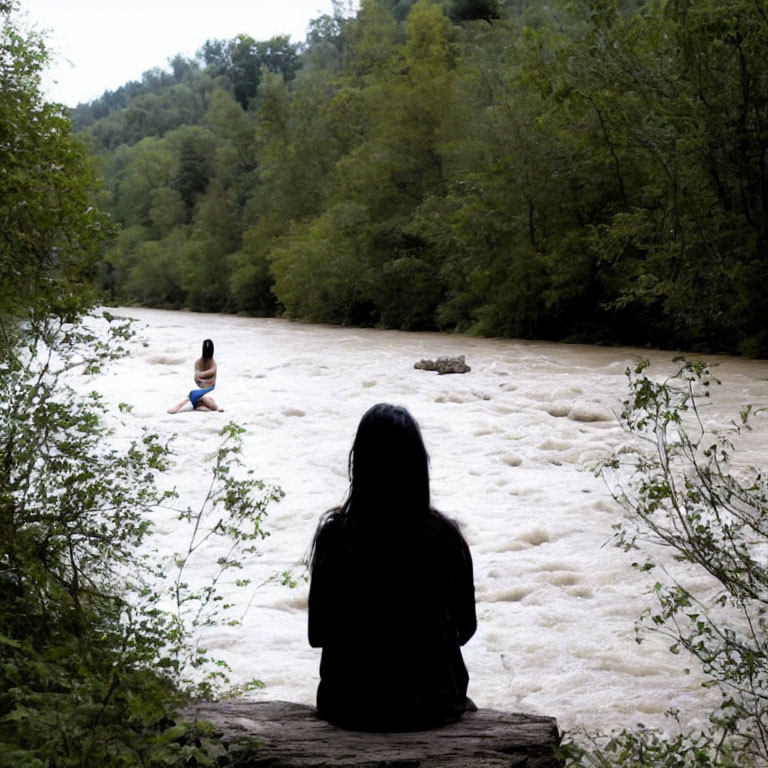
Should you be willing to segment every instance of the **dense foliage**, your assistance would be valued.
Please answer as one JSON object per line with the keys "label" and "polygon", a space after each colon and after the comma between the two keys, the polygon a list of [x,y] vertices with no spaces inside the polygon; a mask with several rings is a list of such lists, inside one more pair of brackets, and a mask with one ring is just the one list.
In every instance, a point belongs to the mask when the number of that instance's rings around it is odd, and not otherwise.
{"label": "dense foliage", "polygon": [[573,765],[607,768],[614,766],[668,766],[678,768],[744,768],[768,765],[768,509],[768,479],[764,469],[746,466],[737,459],[737,442],[756,418],[763,423],[767,413],[746,407],[729,427],[716,429],[707,423],[706,410],[712,385],[718,383],[705,363],[682,362],[675,375],[663,381],[647,375],[647,361],[641,361],[629,374],[631,392],[620,418],[629,438],[600,469],[627,515],[625,521],[616,526],[616,544],[641,556],[635,567],[656,577],[652,589],[657,605],[642,618],[638,642],[651,630],[669,639],[669,650],[699,667],[705,678],[704,687],[720,692],[720,699],[708,713],[709,727],[697,732],[684,732],[671,721],[668,735],[654,730],[620,732],[570,745]]}
{"label": "dense foliage", "polygon": [[[7,354],[0,378],[0,556],[0,766],[56,767],[229,765],[224,751],[207,732],[179,722],[178,709],[194,695],[210,696],[226,682],[226,667],[210,658],[202,642],[204,627],[227,619],[227,602],[222,595],[225,572],[243,567],[243,559],[264,535],[262,520],[268,504],[283,495],[237,469],[241,428],[226,426],[211,474],[211,490],[197,509],[178,509],[178,519],[189,522],[189,543],[169,562],[153,552],[152,521],[158,508],[174,508],[176,493],[160,490],[155,479],[173,460],[168,446],[148,430],[123,447],[111,439],[103,421],[106,409],[97,393],[80,398],[66,382],[79,373],[95,372],[110,357],[118,353],[127,328],[109,317],[114,333],[92,320],[73,325],[59,319],[39,321],[24,335],[30,345]],[[207,583],[199,575],[190,583],[203,549],[221,539],[216,572]]]}
{"label": "dense foliage", "polygon": [[[0,189],[0,317],[41,313],[73,316],[86,305],[85,286],[94,273],[100,243],[110,227],[107,218],[94,207],[97,185],[91,164],[81,143],[72,138],[70,121],[62,114],[63,106],[45,102],[40,91],[40,77],[48,59],[44,41],[36,35],[23,35],[12,20],[12,3],[0,2]],[[6,342],[13,329],[5,324]]]}
{"label": "dense foliage", "polygon": [[99,158],[110,192],[105,207],[123,228],[107,255],[102,285],[114,299],[162,306],[288,316],[301,319],[411,329],[437,328],[496,335],[633,343],[768,355],[767,245],[768,6],[764,0],[572,0],[531,2],[364,0],[355,16],[342,10],[313,21],[301,47],[281,38],[258,44],[248,37],[207,42],[195,59],[173,58],[170,72],[149,71],[142,80],[73,110],[73,119]]}
{"label": "dense foliage", "polygon": [[[62,768],[230,765],[232,756],[200,727],[178,723],[177,709],[194,694],[209,695],[226,679],[226,667],[212,662],[201,642],[206,625],[224,619],[227,605],[219,593],[225,572],[241,567],[243,558],[264,534],[261,524],[267,505],[282,495],[239,468],[239,427],[226,426],[211,471],[211,488],[198,509],[177,509],[179,520],[189,522],[190,542],[169,564],[154,554],[151,542],[153,512],[174,502],[175,493],[160,490],[155,479],[172,461],[168,446],[149,432],[111,441],[101,395],[78,396],[71,385],[72,377],[94,373],[111,358],[124,354],[129,328],[106,312],[102,321],[87,315],[95,295],[91,285],[102,242],[112,226],[95,205],[98,185],[84,146],[73,136],[62,106],[45,102],[38,86],[48,57],[42,39],[21,31],[15,21],[16,3],[0,1],[0,432],[0,767]],[[186,576],[197,569],[199,555],[215,540],[219,545],[218,571],[207,581]]]}

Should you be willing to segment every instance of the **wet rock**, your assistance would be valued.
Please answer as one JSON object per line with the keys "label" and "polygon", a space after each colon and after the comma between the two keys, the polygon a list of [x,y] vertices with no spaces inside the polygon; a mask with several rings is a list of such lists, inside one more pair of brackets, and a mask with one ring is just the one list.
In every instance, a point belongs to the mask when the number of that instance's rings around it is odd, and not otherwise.
{"label": "wet rock", "polygon": [[234,760],[234,768],[349,768],[501,768],[560,768],[564,764],[554,755],[560,736],[554,718],[488,710],[467,713],[459,722],[429,731],[406,733],[371,733],[341,730],[317,718],[313,707],[287,702],[226,701],[194,705],[184,712],[184,718],[209,721]]}
{"label": "wet rock", "polygon": [[428,360],[424,359],[414,364],[414,368],[432,371],[437,371],[439,375],[453,373],[465,373],[471,370],[470,366],[466,365],[464,355],[453,357],[443,357],[436,360]]}

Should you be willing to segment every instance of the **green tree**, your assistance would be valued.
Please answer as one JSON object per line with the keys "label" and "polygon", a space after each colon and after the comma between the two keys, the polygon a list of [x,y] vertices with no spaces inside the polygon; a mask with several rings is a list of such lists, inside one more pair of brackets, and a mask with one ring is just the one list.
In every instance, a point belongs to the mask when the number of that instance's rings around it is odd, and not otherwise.
{"label": "green tree", "polygon": [[100,286],[109,300],[131,303],[141,303],[143,299],[142,291],[135,293],[127,284],[132,266],[136,257],[136,252],[150,236],[148,229],[139,225],[121,229],[106,249],[101,264],[102,268]]}
{"label": "green tree", "polygon": [[245,229],[242,240],[242,247],[228,257],[230,271],[229,286],[230,293],[236,311],[258,316],[271,316],[275,314],[277,307],[276,297],[272,289],[274,280],[271,266],[270,253],[280,244],[283,233],[282,224],[276,218],[265,215],[261,217],[258,223]]}
{"label": "green tree", "polygon": [[[428,327],[441,289],[430,282],[437,273],[434,264],[423,259],[423,243],[407,229],[412,212],[427,191],[442,185],[442,168],[436,147],[442,122],[450,109],[451,68],[453,63],[452,27],[438,6],[421,3],[412,10],[404,43],[398,43],[396,23],[384,7],[374,2],[365,3],[355,23],[344,29],[351,42],[343,88],[331,90],[331,98],[315,99],[314,124],[307,119],[300,89],[284,111],[291,118],[273,124],[301,127],[295,134],[282,132],[289,144],[281,159],[294,147],[310,151],[297,170],[313,168],[314,207],[319,202],[326,210],[305,227],[295,229],[273,254],[276,295],[289,313],[297,312],[306,319],[335,318],[336,322],[395,325],[399,327]],[[410,289],[406,295],[417,304],[406,308],[402,287],[418,275],[417,284],[429,288],[422,294]],[[307,272],[310,264],[317,275],[313,289],[308,288]],[[313,145],[319,137],[325,150],[321,155]],[[310,132],[303,126],[318,125]]]}
{"label": "green tree", "polygon": [[371,246],[366,209],[353,203],[340,203],[307,225],[296,225],[280,246],[272,252],[276,295],[290,316],[310,321],[370,325],[375,319],[373,313],[372,278],[367,255]]}
{"label": "green tree", "polygon": [[150,207],[148,213],[151,224],[152,232],[155,238],[160,239],[175,228],[187,222],[188,212],[183,200],[178,191],[167,186],[162,186],[154,189],[151,195]]}
{"label": "green tree", "polygon": [[[166,140],[154,137],[146,137],[132,147],[123,147],[115,156],[116,167],[112,174],[113,198],[112,206],[116,220],[121,224],[128,227],[138,225],[149,227],[153,222],[151,212],[157,203],[156,194],[158,190],[173,187],[179,174],[177,160]],[[120,170],[115,172],[119,164]]]}
{"label": "green tree", "polygon": [[620,15],[611,3],[595,4],[584,37],[569,48],[569,72],[560,75],[561,94],[575,109],[580,99],[594,122],[595,147],[603,161],[604,175],[613,185],[611,219],[596,223],[596,245],[618,296],[613,306],[642,318],[647,328],[659,328],[653,341],[695,346],[761,349],[764,336],[764,298],[751,290],[766,268],[764,165],[765,152],[766,68],[762,53],[768,41],[763,9],[751,2],[698,0],[687,4],[671,2],[646,14]]}
{"label": "green tree", "polygon": [[346,74],[355,78],[357,84],[364,82],[367,76],[378,78],[387,73],[393,73],[397,66],[397,51],[396,44],[400,36],[395,20],[383,4],[375,0],[362,0],[357,18],[345,30],[344,70]]}
{"label": "green tree", "polygon": [[185,246],[181,264],[182,272],[181,282],[186,294],[186,303],[190,308],[201,311],[226,311],[231,308],[229,289],[229,265],[226,257],[240,249],[241,237],[239,225],[239,211],[233,194],[216,181],[199,201],[196,217]]}
{"label": "green tree", "polygon": [[206,190],[213,174],[212,162],[216,144],[215,136],[208,130],[201,127],[185,126],[167,138],[175,152],[176,158],[175,172],[170,184],[171,188],[177,191],[185,205],[191,211],[198,199]]}
{"label": "green tree", "polygon": [[452,20],[459,22],[465,21],[480,20],[489,21],[500,18],[500,5],[498,0],[455,0],[450,4],[449,14]]}
{"label": "green tree", "polygon": [[184,282],[182,270],[188,247],[187,235],[185,229],[177,228],[170,231],[165,237],[155,240],[139,239],[127,257],[121,254],[127,274],[121,284],[121,294],[133,301],[156,307],[179,308],[183,306],[187,297],[187,293],[183,286]]}
{"label": "green tree", "polygon": [[[5,3],[0,10],[0,196],[0,212],[4,223],[0,230],[0,317],[55,312],[63,316],[77,313],[83,306],[84,285],[93,275],[100,242],[109,228],[107,220],[94,206],[98,185],[82,144],[71,134],[70,124],[62,112],[62,106],[45,102],[40,91],[40,77],[47,61],[47,53],[43,40],[35,34],[23,35],[15,24],[13,14],[15,3]],[[7,334],[12,329],[5,324]]]}
{"label": "green tree", "polygon": [[244,205],[252,193],[255,175],[258,167],[258,152],[256,127],[253,113],[248,113],[243,110],[230,94],[218,87],[213,93],[204,120],[220,141],[214,160],[215,176],[218,181],[234,192],[240,206]]}

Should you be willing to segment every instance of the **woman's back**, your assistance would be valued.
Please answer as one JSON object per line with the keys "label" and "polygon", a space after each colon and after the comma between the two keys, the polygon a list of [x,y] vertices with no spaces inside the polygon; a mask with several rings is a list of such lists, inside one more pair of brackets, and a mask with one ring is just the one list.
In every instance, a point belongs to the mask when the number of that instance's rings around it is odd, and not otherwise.
{"label": "woman's back", "polygon": [[474,632],[476,626],[471,555],[457,526],[432,508],[357,509],[348,501],[343,508],[332,511],[318,529],[315,542],[309,603],[309,643],[323,648],[318,705],[322,717],[343,726],[373,730],[396,730],[425,728],[458,718],[466,707],[467,674],[459,648]]}

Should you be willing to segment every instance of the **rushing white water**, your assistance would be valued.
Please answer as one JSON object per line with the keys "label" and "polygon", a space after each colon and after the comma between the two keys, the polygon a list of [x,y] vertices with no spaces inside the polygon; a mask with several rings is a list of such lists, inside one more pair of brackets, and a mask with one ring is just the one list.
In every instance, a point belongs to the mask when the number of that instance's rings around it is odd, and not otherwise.
{"label": "rushing white water", "polygon": [[[321,513],[344,499],[347,456],[360,415],[372,404],[383,401],[406,405],[420,423],[430,456],[434,504],[460,522],[473,553],[479,628],[463,652],[470,675],[470,695],[479,706],[553,715],[563,727],[609,728],[637,724],[664,726],[666,709],[677,708],[685,725],[701,724],[708,696],[694,667],[684,676],[690,660],[672,655],[661,637],[635,643],[634,621],[651,602],[647,592],[654,577],[638,573],[630,564],[640,556],[625,553],[611,545],[612,527],[623,514],[589,466],[625,438],[614,416],[627,392],[624,370],[638,353],[651,358],[656,374],[671,373],[673,353],[303,325],[285,321],[126,308],[116,313],[138,319],[131,355],[96,378],[73,384],[101,392],[114,414],[115,440],[134,439],[145,425],[167,437],[175,434],[176,461],[169,475],[185,503],[193,505],[204,496],[222,425],[232,419],[245,428],[244,459],[260,478],[283,487],[286,499],[270,508],[267,525],[271,535],[259,545],[260,555],[247,564],[246,575],[257,584],[291,567],[298,573]],[[306,644],[306,584],[292,590],[271,582],[260,587],[228,590],[244,617],[241,625],[210,629],[204,645],[231,665],[233,684],[259,677],[268,687],[250,696],[314,703],[320,653]],[[711,357],[723,382],[705,416],[723,425],[746,403],[768,406],[768,362]],[[226,412],[184,411],[174,416],[166,413],[192,386],[192,365],[206,336],[214,339],[220,374],[214,397]],[[157,545],[169,556],[183,547],[189,531],[169,512],[157,512]],[[473,370],[465,375],[442,376],[412,368],[416,360],[463,353]],[[751,436],[742,459],[754,464],[764,463],[765,431]],[[215,569],[216,551],[195,563],[195,576],[202,580]],[[134,406],[128,415],[117,412],[120,401]]]}

